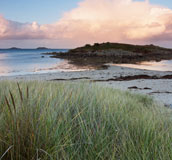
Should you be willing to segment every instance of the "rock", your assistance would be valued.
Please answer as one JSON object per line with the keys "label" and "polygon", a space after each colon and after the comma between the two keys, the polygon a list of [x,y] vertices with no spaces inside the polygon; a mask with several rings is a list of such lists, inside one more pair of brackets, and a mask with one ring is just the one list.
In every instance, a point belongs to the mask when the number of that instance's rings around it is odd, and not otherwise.
{"label": "rock", "polygon": [[164,106],[168,108],[172,109],[172,104],[165,104]]}

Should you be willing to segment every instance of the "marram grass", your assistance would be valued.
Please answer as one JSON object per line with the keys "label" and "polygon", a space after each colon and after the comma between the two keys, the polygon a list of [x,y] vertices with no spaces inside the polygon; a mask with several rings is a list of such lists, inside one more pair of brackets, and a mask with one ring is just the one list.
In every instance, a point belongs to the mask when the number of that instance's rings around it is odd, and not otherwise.
{"label": "marram grass", "polygon": [[15,82],[0,82],[0,160],[172,160],[172,118],[171,111],[165,108],[156,105],[153,100],[145,96],[131,94],[131,93],[102,87],[87,83],[81,83],[75,84],[69,83],[47,82],[21,82],[18,84]]}

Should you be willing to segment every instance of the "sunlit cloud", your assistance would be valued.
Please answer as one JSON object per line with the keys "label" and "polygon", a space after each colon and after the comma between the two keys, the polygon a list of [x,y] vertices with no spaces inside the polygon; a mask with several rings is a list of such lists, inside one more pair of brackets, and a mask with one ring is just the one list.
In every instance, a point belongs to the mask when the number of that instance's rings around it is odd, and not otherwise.
{"label": "sunlit cloud", "polygon": [[7,20],[4,17],[0,16],[0,39],[36,39],[45,38],[45,32],[41,30],[41,26],[36,23],[38,22],[28,23],[21,23],[13,21]]}
{"label": "sunlit cloud", "polygon": [[87,43],[102,42],[110,41],[117,42],[126,42],[131,43],[140,42],[144,43],[149,42],[167,41],[167,42],[172,40],[172,10],[161,6],[155,5],[150,4],[148,0],[144,1],[124,0],[84,0],[78,4],[78,7],[68,12],[66,12],[60,20],[53,24],[40,25],[36,22],[30,23],[21,23],[8,20],[1,16],[0,17],[0,39],[23,39],[21,40],[30,39],[40,39],[57,40],[65,43],[65,41],[70,42],[74,45],[79,45]]}

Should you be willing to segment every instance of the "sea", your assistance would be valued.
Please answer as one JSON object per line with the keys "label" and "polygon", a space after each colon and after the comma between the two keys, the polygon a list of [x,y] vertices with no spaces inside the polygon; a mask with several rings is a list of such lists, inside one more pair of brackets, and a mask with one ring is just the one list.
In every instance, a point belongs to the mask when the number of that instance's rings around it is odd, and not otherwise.
{"label": "sea", "polygon": [[[34,74],[49,73],[65,71],[71,71],[71,67],[65,60],[57,58],[50,58],[52,57],[48,55],[44,55],[41,53],[54,52],[66,52],[69,50],[67,49],[0,49],[0,76],[12,76],[23,75]],[[143,62],[136,64],[111,64],[125,67],[143,69],[149,70],[168,71],[172,71],[172,60],[168,60],[170,61],[150,62]],[[81,69],[77,68],[73,71],[79,70]]]}
{"label": "sea", "polygon": [[60,70],[56,69],[55,68],[64,60],[53,58],[52,58],[48,55],[44,55],[41,53],[56,52],[66,52],[69,50],[65,49],[0,49],[0,76],[14,76],[19,75],[36,74],[52,72],[56,72]]}

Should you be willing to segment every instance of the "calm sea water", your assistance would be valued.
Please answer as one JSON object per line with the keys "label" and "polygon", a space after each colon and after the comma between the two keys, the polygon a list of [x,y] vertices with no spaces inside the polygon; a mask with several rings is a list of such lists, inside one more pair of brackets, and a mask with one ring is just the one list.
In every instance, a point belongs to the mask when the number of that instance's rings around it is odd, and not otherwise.
{"label": "calm sea water", "polygon": [[136,64],[111,64],[114,65],[126,67],[140,69],[150,70],[161,71],[170,71],[171,73],[172,69],[172,60],[162,60],[164,61],[156,62],[155,61],[147,62],[147,61]]}
{"label": "calm sea water", "polygon": [[64,49],[42,49],[44,50],[38,49],[19,49],[21,50],[15,49],[0,49],[0,76],[22,75],[28,74],[41,73],[46,73],[48,72],[59,71],[52,68],[56,68],[57,65],[62,62],[62,60],[53,58],[50,58],[50,56],[46,55],[43,57],[42,53],[51,52],[65,52],[68,50]]}
{"label": "calm sea water", "polygon": [[[65,67],[65,69],[70,71],[71,66],[67,66],[70,65],[63,60],[57,58],[52,58],[51,59],[49,55],[44,55],[44,58],[42,54],[42,53],[51,52],[66,52],[69,50],[65,49],[46,49],[42,50],[34,49],[22,49],[18,50],[12,49],[14,50],[8,49],[0,49],[0,76],[24,75],[29,74],[47,73],[52,72],[57,72],[62,71]],[[172,60],[168,61],[154,62],[143,62],[139,64],[135,65],[131,64],[121,64],[120,66],[135,68],[153,70],[168,71],[172,71]],[[75,68],[72,69],[80,70],[81,69],[73,67]]]}

